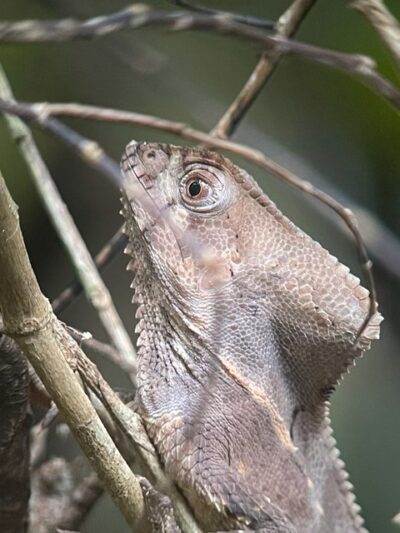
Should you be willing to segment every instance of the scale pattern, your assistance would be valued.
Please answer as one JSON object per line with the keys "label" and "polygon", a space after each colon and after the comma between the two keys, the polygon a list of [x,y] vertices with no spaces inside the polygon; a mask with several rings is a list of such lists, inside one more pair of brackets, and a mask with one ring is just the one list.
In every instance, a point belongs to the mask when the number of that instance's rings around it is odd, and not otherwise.
{"label": "scale pattern", "polygon": [[328,397],[343,374],[379,334],[380,314],[375,314],[359,339],[357,334],[368,312],[369,294],[348,269],[283,215],[250,175],[222,156],[203,149],[132,142],[127,146],[121,165],[125,181],[122,212],[130,242],[126,251],[132,258],[128,268],[134,272],[134,302],[137,306],[139,358],[137,406],[168,473],[183,491],[204,531],[253,530],[268,532],[365,532],[347,475],[331,434]]}

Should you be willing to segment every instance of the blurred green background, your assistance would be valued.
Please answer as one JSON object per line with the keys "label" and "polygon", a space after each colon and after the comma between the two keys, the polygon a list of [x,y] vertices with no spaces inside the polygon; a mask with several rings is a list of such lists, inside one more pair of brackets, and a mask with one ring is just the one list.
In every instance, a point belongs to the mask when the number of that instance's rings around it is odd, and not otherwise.
{"label": "blurred green background", "polygon": [[[400,531],[390,521],[400,509],[400,339],[399,331],[400,295],[399,233],[400,229],[400,117],[384,100],[349,76],[294,56],[283,61],[235,135],[236,139],[259,148],[306,179],[367,211],[391,232],[377,237],[359,208],[361,229],[381,251],[375,261],[380,308],[385,318],[381,339],[343,382],[332,400],[332,416],[336,439],[348,469],[369,530],[375,533]],[[127,32],[92,41],[49,44],[0,46],[0,57],[18,99],[30,101],[72,101],[133,110],[186,122],[205,130],[211,129],[251,72],[260,52],[254,46],[225,37],[198,33],[171,33],[158,29],[149,29]],[[77,160],[63,145],[40,132],[34,133],[52,173],[91,251],[95,254],[120,224],[118,194],[103,178]],[[0,125],[0,165],[19,206],[23,229],[33,264],[44,292],[53,299],[73,277],[71,265],[40,203],[26,169],[1,120]],[[390,56],[364,18],[348,8],[345,1],[319,0],[297,33],[300,40],[343,51],[364,53],[375,58],[381,71],[397,85],[400,80]],[[360,275],[354,247],[342,225],[324,209],[246,163],[236,159],[255,176],[282,211]],[[120,0],[0,0],[0,19],[79,17],[106,13],[125,6]],[[181,142],[168,135],[140,128],[71,120],[67,121],[84,134],[99,141],[117,160],[129,139]],[[120,257],[103,274],[129,331],[133,332],[133,312],[125,257]],[[204,5],[275,19],[290,3],[284,0],[219,1],[202,3]],[[125,526],[107,498],[88,521],[85,532],[126,531]],[[83,296],[61,318],[104,339],[105,334]],[[115,386],[129,387],[127,380],[110,364],[99,362],[104,373]],[[387,1],[387,6],[400,19],[400,1]],[[51,453],[57,453],[64,444],[54,436]],[[148,4],[168,9],[168,3],[160,0]]]}

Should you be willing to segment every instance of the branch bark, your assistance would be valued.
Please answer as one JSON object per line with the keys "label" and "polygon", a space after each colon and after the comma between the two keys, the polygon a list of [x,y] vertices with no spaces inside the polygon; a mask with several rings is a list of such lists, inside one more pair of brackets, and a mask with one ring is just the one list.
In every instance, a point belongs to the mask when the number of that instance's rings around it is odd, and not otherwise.
{"label": "branch bark", "polygon": [[349,5],[364,15],[381,38],[391,53],[399,68],[400,66],[400,24],[387,8],[382,0],[352,0]]}
{"label": "branch bark", "polygon": [[[277,50],[272,50],[264,52],[249,78],[235,99],[210,133],[216,137],[227,138],[232,135],[240,121],[249,109],[283,57],[284,53]],[[295,0],[291,5],[281,16],[275,26],[276,30],[276,34],[285,37],[290,37],[294,34],[312,6],[315,4],[316,0]]]}
{"label": "branch bark", "polygon": [[[130,338],[114,305],[110,294],[101,277],[82,237],[50,174],[48,169],[42,158],[29,129],[22,120],[12,115],[4,115],[8,124],[13,137],[18,146],[31,174],[33,180],[51,220],[58,234],[66,249],[84,288],[86,296],[96,311],[109,337],[123,359],[132,364],[136,362],[136,354]],[[0,64],[0,97],[12,101],[14,100],[13,95],[6,76]]]}
{"label": "branch bark", "polygon": [[0,176],[0,309],[3,317],[5,332],[17,342],[41,379],[90,462],[132,529],[143,517],[143,500],[140,485],[127,464],[118,451],[67,362],[72,350],[81,350],[67,334],[52,312],[49,302],[42,294],[30,264],[19,225],[17,210],[7,189],[4,179]]}
{"label": "branch bark", "polygon": [[[121,252],[127,243],[127,238],[123,232],[123,227],[120,227],[110,240],[108,241],[94,258],[94,263],[97,269],[101,271],[107,266],[117,253]],[[65,310],[74,299],[81,293],[84,288],[80,280],[75,280],[72,284],[65,288],[59,296],[52,302],[52,306],[55,313],[58,314]]]}
{"label": "branch bark", "polygon": [[294,54],[338,69],[355,77],[389,102],[399,111],[400,107],[400,91],[390,82],[377,72],[375,62],[369,57],[357,54],[350,54],[334,51],[288,39],[280,35],[271,36],[264,31],[245,24],[236,23],[231,16],[222,17],[213,15],[153,10],[142,3],[113,14],[84,21],[78,21],[73,19],[42,21],[31,20],[15,22],[0,22],[0,42],[8,43],[49,42],[98,37],[129,27],[133,30],[147,26],[164,27],[176,31],[191,30],[213,32],[236,37],[257,44],[265,50],[274,50],[278,53]]}
{"label": "branch bark", "polygon": [[117,426],[128,440],[130,453],[134,452],[134,460],[140,464],[141,470],[145,472],[157,490],[168,496],[172,502],[183,533],[202,533],[185,500],[172,481],[164,471],[160,463],[156,452],[143,426],[140,416],[129,407],[125,405],[104,379],[94,363],[89,360],[84,353],[76,353],[77,359],[77,367],[83,381],[106,409]]}

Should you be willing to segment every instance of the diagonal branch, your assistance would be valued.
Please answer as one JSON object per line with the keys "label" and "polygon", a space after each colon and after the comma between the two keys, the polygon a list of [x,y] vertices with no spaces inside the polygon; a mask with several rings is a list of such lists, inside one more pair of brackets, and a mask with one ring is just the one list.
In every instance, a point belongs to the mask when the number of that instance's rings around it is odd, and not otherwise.
{"label": "diagonal branch", "polygon": [[129,442],[129,450],[135,451],[135,462],[138,462],[140,467],[154,483],[156,488],[170,497],[183,532],[192,533],[202,533],[184,498],[171,480],[164,471],[160,463],[156,452],[143,426],[140,416],[129,407],[125,405],[104,379],[94,363],[89,360],[84,353],[76,353],[77,367],[84,383],[90,389],[105,408]]}
{"label": "diagonal branch", "polygon": [[[230,105],[211,132],[215,136],[222,138],[230,137],[268,80],[271,76],[282,58],[284,54],[276,49],[263,53],[261,57],[249,78],[235,99]],[[276,34],[285,37],[290,37],[294,34],[308,12],[317,0],[295,0],[291,5],[281,16],[276,24]]]}
{"label": "diagonal branch", "polygon": [[[127,242],[127,238],[124,234],[121,226],[110,240],[106,243],[94,259],[94,263],[97,269],[101,271],[108,265],[118,252],[122,251]],[[58,314],[64,311],[75,298],[81,293],[84,288],[80,280],[77,279],[70,285],[64,289],[60,295],[52,302],[52,306],[55,313]],[[131,363],[134,359],[130,358]]]}
{"label": "diagonal branch", "polygon": [[379,35],[391,53],[396,62],[398,67],[400,67],[400,26],[399,22],[389,11],[382,0],[351,0],[349,5],[364,15]]}
{"label": "diagonal branch", "polygon": [[136,478],[114,444],[67,362],[75,351],[81,350],[67,334],[54,315],[47,300],[42,294],[30,264],[19,225],[17,209],[6,187],[4,179],[0,178],[0,311],[3,317],[5,332],[17,342],[41,379],[72,431],[85,454],[132,529],[143,516],[143,501],[141,489]]}
{"label": "diagonal branch", "polygon": [[5,114],[10,114],[18,116],[26,122],[30,122],[34,124],[38,127],[50,133],[67,145],[73,152],[90,166],[95,168],[106,177],[119,189],[123,187],[123,183],[118,164],[105,154],[105,153],[97,143],[84,137],[69,127],[43,113],[44,109],[18,103],[12,100],[6,100],[0,99],[0,109]]}
{"label": "diagonal branch", "polygon": [[130,375],[132,382],[135,386],[137,369],[135,364],[122,358],[119,352],[114,347],[95,338],[89,332],[82,332],[65,324],[64,325],[71,337],[82,347],[85,347],[99,355],[105,357],[125,372]]}
{"label": "diagonal branch", "polygon": [[[130,362],[134,362],[136,358],[135,350],[114,305],[110,294],[101,277],[81,235],[51,176],[39,152],[28,127],[17,116],[5,115],[12,134],[30,171],[31,175],[45,207],[58,234],[66,249],[84,288],[87,298],[96,310],[103,325],[113,343],[123,358]],[[13,101],[13,95],[5,74],[0,65],[0,97]]]}
{"label": "diagonal branch", "polygon": [[273,21],[260,18],[248,15],[243,15],[236,13],[230,12],[207,8],[184,0],[170,0],[171,3],[176,5],[176,6],[185,8],[187,10],[191,11],[210,15],[227,16],[231,18],[236,22],[241,23],[260,28],[268,30],[273,30],[275,26]]}
{"label": "diagonal branch", "polygon": [[148,26],[165,27],[176,31],[191,30],[213,32],[236,37],[252,42],[268,50],[274,50],[278,53],[295,54],[332,67],[354,76],[373,91],[382,96],[398,110],[400,110],[400,91],[390,82],[377,72],[375,62],[367,56],[338,52],[288,39],[279,35],[272,36],[259,29],[243,24],[237,23],[230,17],[180,12],[170,12],[153,10],[142,4],[138,4],[109,16],[98,17],[81,22],[73,19],[42,21],[36,21],[4,22],[0,23],[0,42],[8,43],[15,42],[21,43],[62,41],[100,36],[125,28],[136,29]]}

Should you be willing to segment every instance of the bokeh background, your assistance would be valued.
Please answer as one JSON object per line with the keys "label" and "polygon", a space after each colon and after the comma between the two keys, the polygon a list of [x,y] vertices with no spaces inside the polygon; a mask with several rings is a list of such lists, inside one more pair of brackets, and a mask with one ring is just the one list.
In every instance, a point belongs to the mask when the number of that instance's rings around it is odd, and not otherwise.
{"label": "bokeh background", "polygon": [[[293,56],[282,62],[234,137],[261,149],[267,154],[350,205],[355,202],[361,228],[379,254],[374,257],[380,307],[385,317],[381,339],[345,379],[332,399],[332,416],[335,435],[351,476],[369,530],[375,533],[400,531],[390,520],[400,509],[400,265],[398,261],[400,246],[400,116],[383,100],[350,76]],[[231,38],[199,33],[171,33],[158,29],[147,29],[134,32],[125,32],[98,40],[48,44],[0,46],[0,57],[18,99],[29,101],[74,101],[132,110],[183,121],[205,130],[211,129],[251,72],[260,52],[254,46]],[[95,254],[120,224],[118,194],[102,177],[81,163],[62,144],[38,131],[34,134],[52,173],[91,251]],[[33,264],[45,294],[53,299],[73,277],[72,267],[40,203],[25,167],[2,121],[0,125],[0,165],[19,207],[23,229]],[[383,74],[397,84],[400,80],[390,56],[369,24],[343,1],[319,0],[298,32],[298,39],[339,50],[364,53],[375,58]],[[324,208],[237,158],[260,182],[265,190],[289,217],[360,275],[355,249],[344,226]],[[0,0],[0,19],[80,17],[105,13],[124,7],[120,0]],[[99,141],[117,161],[129,139],[181,142],[172,136],[142,128],[76,121],[67,121],[82,133]],[[128,330],[133,333],[133,313],[125,257],[118,257],[104,274]],[[203,5],[275,19],[290,3],[284,0],[206,1]],[[61,316],[69,323],[105,339],[104,332],[83,296]],[[106,497],[83,529],[88,532],[126,531],[124,524]],[[126,389],[130,384],[111,364],[98,360],[103,372],[114,385]],[[50,453],[76,453],[62,438],[53,436]],[[387,0],[387,6],[400,19],[400,1]],[[373,217],[386,232],[377,235],[368,218]],[[168,2],[149,0],[150,5],[170,9]]]}

